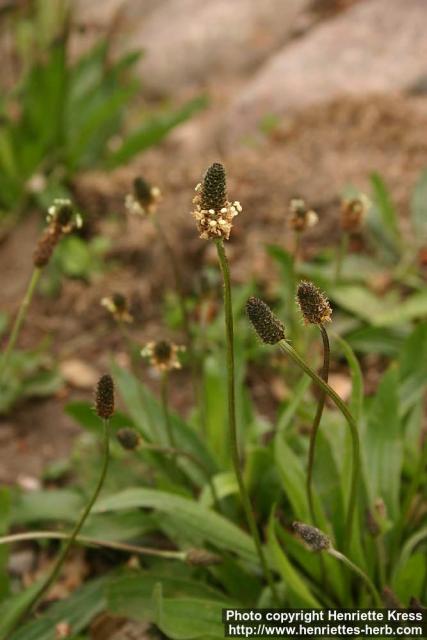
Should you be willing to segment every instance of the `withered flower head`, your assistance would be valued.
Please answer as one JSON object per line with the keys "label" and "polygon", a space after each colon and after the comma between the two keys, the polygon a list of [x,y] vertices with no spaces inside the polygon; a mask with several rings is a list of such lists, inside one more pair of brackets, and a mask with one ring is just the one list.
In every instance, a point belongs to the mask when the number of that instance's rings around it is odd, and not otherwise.
{"label": "withered flower head", "polygon": [[97,415],[101,418],[108,419],[114,414],[114,383],[112,377],[108,374],[104,374],[99,380],[95,392],[95,407]]}
{"label": "withered flower head", "polygon": [[115,293],[110,297],[106,297],[101,300],[101,305],[105,307],[112,315],[115,319],[121,322],[125,322],[130,323],[133,321],[133,318],[129,311],[128,304],[125,296],[120,293]]}
{"label": "withered flower head", "polygon": [[303,281],[299,283],[297,290],[297,303],[300,308],[305,324],[315,324],[319,325],[331,321],[332,311],[328,299],[312,282]]}
{"label": "withered flower head", "polygon": [[55,226],[49,225],[43,232],[38,241],[33,254],[33,263],[36,268],[43,268],[48,264],[53,254],[55,248],[61,238],[62,233],[59,227]]}
{"label": "withered flower head", "polygon": [[331,542],[330,538],[316,527],[299,522],[293,522],[292,527],[297,534],[307,545],[311,550],[317,552],[331,548]]}
{"label": "withered flower head", "polygon": [[273,313],[267,304],[263,301],[255,297],[248,298],[246,305],[246,311],[250,321],[259,337],[264,343],[273,345],[285,338],[285,328],[283,324]]}
{"label": "withered flower head", "polygon": [[242,211],[242,206],[238,201],[230,202],[227,197],[226,174],[223,165],[219,163],[214,163],[207,170],[202,182],[195,187],[196,194],[193,200],[195,207],[191,214],[196,220],[201,239],[229,239],[233,223],[233,219]]}
{"label": "withered flower head", "polygon": [[163,372],[181,368],[181,364],[178,357],[178,353],[185,351],[185,347],[174,344],[164,340],[147,343],[141,351],[141,356],[148,358],[151,365],[159,372]]}
{"label": "withered flower head", "polygon": [[139,435],[135,429],[125,427],[118,430],[116,436],[118,441],[125,450],[134,450],[140,445],[141,439]]}
{"label": "withered flower head", "polygon": [[314,226],[318,223],[318,214],[313,210],[309,209],[303,199],[295,198],[290,201],[289,208],[290,213],[288,221],[289,227],[294,231],[300,233]]}
{"label": "withered flower head", "polygon": [[142,217],[153,214],[156,212],[158,204],[161,199],[161,192],[159,188],[150,184],[143,177],[137,177],[133,182],[133,192],[126,195],[125,202],[125,207],[128,212],[132,214],[142,216]]}
{"label": "withered flower head", "polygon": [[55,199],[48,210],[47,219],[48,224],[54,227],[58,227],[62,234],[67,234],[76,229],[81,228],[83,223],[81,215],[76,210],[70,199]]}
{"label": "withered flower head", "polygon": [[192,566],[209,566],[214,565],[221,564],[223,561],[222,557],[218,555],[203,549],[194,548],[187,551],[185,558],[186,563]]}
{"label": "withered flower head", "polygon": [[341,206],[341,214],[340,223],[342,229],[348,232],[357,232],[362,227],[368,211],[371,205],[371,202],[365,194],[360,194],[359,196],[351,198],[343,199]]}

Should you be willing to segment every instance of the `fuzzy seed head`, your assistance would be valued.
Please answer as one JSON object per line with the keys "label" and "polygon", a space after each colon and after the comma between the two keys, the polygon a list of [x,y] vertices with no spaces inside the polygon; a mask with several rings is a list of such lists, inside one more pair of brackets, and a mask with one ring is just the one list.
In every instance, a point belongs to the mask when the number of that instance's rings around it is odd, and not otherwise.
{"label": "fuzzy seed head", "polygon": [[249,319],[259,337],[264,343],[273,345],[285,338],[285,328],[283,324],[273,313],[267,304],[263,301],[255,297],[248,298],[246,305],[246,311]]}
{"label": "fuzzy seed head", "polygon": [[81,228],[83,223],[81,215],[76,210],[70,199],[55,199],[50,207],[48,208],[47,221],[51,227],[55,228],[63,234],[67,234],[76,229]]}
{"label": "fuzzy seed head", "polygon": [[203,549],[194,548],[187,551],[185,558],[186,563],[192,566],[210,566],[220,564],[223,562],[222,558],[218,555]]}
{"label": "fuzzy seed head", "polygon": [[328,549],[332,546],[330,538],[316,527],[299,522],[295,522],[291,525],[293,529],[297,534],[307,545],[311,550],[317,552]]}
{"label": "fuzzy seed head", "polygon": [[118,441],[122,447],[126,450],[135,450],[139,446],[141,439],[138,433],[134,429],[130,428],[122,428],[118,430],[116,436]]}
{"label": "fuzzy seed head", "polygon": [[95,408],[98,416],[103,419],[108,419],[114,414],[114,383],[112,378],[109,374],[105,374],[99,379],[95,393]]}
{"label": "fuzzy seed head", "polygon": [[303,281],[298,285],[297,294],[297,303],[300,308],[305,324],[315,324],[320,325],[331,321],[332,311],[328,299],[312,282]]}

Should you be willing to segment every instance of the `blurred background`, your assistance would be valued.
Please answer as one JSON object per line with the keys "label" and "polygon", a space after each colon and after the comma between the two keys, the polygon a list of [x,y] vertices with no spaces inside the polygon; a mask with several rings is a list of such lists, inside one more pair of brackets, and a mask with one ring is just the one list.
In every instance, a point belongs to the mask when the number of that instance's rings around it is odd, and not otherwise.
{"label": "blurred background", "polygon": [[[18,305],[29,278],[33,248],[44,223],[46,209],[55,197],[72,197],[86,220],[82,231],[62,244],[44,278],[19,342],[26,360],[17,360],[1,400],[0,441],[0,481],[37,489],[44,467],[66,458],[78,428],[62,408],[72,398],[90,399],[92,386],[108,365],[111,351],[122,365],[128,356],[100,299],[118,290],[130,299],[134,318],[133,338],[142,343],[159,336],[159,327],[174,336],[173,273],[149,221],[124,218],[124,199],[139,174],[162,190],[161,223],[178,257],[189,294],[200,286],[200,273],[214,258],[210,244],[199,240],[190,212],[193,190],[209,163],[218,160],[227,165],[230,199],[239,199],[244,207],[228,247],[236,284],[256,280],[270,294],[275,290],[275,267],[264,245],[273,241],[286,247],[290,241],[286,221],[289,199],[302,196],[319,214],[320,223],[303,237],[302,250],[307,259],[336,240],[340,197],[347,186],[369,191],[372,173],[382,176],[405,231],[414,188],[427,165],[427,38],[427,2],[421,0],[136,0],[0,0],[0,48],[2,61],[0,110],[0,243],[1,328],[4,332]],[[173,404],[185,413],[190,392],[184,383],[174,393]],[[379,291],[388,284],[381,273],[371,285]]]}

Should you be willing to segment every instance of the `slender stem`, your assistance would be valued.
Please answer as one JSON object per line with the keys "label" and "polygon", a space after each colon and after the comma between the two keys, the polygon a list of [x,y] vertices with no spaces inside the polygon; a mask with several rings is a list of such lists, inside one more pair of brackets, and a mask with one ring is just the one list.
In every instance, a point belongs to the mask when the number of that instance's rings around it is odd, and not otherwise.
{"label": "slender stem", "polygon": [[294,234],[294,242],[293,253],[294,263],[296,263],[299,261],[301,248],[301,232],[299,231],[295,231]]}
{"label": "slender stem", "polygon": [[181,270],[174,251],[156,215],[152,217],[153,223],[168,255],[172,268],[175,281],[175,286],[182,318],[183,326],[186,339],[192,375],[194,397],[199,406],[200,416],[202,431],[205,431],[205,420],[202,385],[202,377],[199,370],[197,354],[194,345],[192,329],[186,301]]}
{"label": "slender stem", "polygon": [[175,448],[176,444],[173,430],[170,418],[169,410],[168,406],[169,402],[168,383],[168,371],[163,371],[161,378],[161,387],[160,389],[161,403],[164,420],[168,441],[169,446]]}
{"label": "slender stem", "polygon": [[339,246],[337,252],[336,258],[335,273],[335,284],[339,284],[341,279],[343,263],[344,259],[348,252],[349,242],[349,235],[347,232],[343,231]]}
{"label": "slender stem", "polygon": [[331,548],[326,552],[333,557],[334,557],[342,562],[355,573],[364,581],[370,592],[373,598],[375,606],[382,607],[382,601],[380,596],[376,588],[371,580],[367,574],[363,571],[348,558],[340,552],[333,548]]}
{"label": "slender stem", "polygon": [[279,602],[278,596],[271,572],[267,563],[263,550],[249,496],[244,483],[243,476],[240,466],[237,431],[235,391],[235,370],[233,317],[230,272],[224,245],[222,240],[217,240],[216,245],[219,262],[223,278],[224,288],[224,307],[227,353],[228,410],[228,414],[230,441],[231,454],[241,499],[247,520],[265,577],[270,587],[274,599]]}
{"label": "slender stem", "polygon": [[0,383],[2,383],[9,363],[10,357],[14,349],[34,293],[41,274],[41,269],[36,267],[33,270],[27,289],[21,303],[18,313],[14,322],[10,336],[6,347],[0,362]]}
{"label": "slender stem", "polygon": [[[315,526],[316,523],[312,485],[314,463],[316,440],[325,404],[326,396],[326,392],[321,390],[311,431],[309,447],[308,461],[307,482],[306,482],[308,502],[312,521]],[[323,342],[323,364],[321,372],[321,377],[327,384],[329,375],[330,353],[329,339],[324,325],[319,325],[320,330]]]}
{"label": "slender stem", "polygon": [[[130,553],[180,560],[185,560],[185,552],[157,549],[134,545],[113,541],[106,541],[88,536],[78,535],[73,538],[75,542],[90,546],[97,546]],[[16,542],[41,539],[68,539],[70,535],[64,532],[48,531],[32,531],[0,537],[0,545],[11,544]]]}
{"label": "slender stem", "polygon": [[67,539],[56,561],[52,570],[23,611],[22,610],[14,622],[12,630],[29,614],[54,583],[60,571],[69,551],[76,539],[100,492],[104,482],[108,466],[109,458],[109,420],[103,420],[103,438],[104,442],[103,461],[101,473],[94,492],[91,498],[82,513],[69,537]]}
{"label": "slender stem", "polygon": [[195,455],[182,449],[171,447],[166,447],[152,443],[144,443],[142,448],[161,453],[178,457],[184,457],[195,464],[201,470],[202,470],[209,484],[210,490],[217,510],[220,511],[220,502],[214,483],[208,470],[202,461]]}
{"label": "slender stem", "polygon": [[349,426],[352,439],[352,463],[351,482],[346,521],[346,533],[345,538],[347,547],[349,549],[352,535],[352,528],[357,499],[360,461],[360,445],[357,425],[353,417],[345,404],[334,390],[318,376],[316,372],[310,368],[303,359],[286,340],[281,340],[279,343],[280,348],[293,359],[293,360],[331,399],[344,416]]}

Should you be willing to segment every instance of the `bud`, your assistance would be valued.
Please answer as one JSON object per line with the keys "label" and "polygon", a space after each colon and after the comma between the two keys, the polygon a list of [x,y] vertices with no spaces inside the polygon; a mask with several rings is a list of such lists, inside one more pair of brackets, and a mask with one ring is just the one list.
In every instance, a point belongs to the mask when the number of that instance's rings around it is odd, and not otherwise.
{"label": "bud", "polygon": [[238,200],[232,203],[227,199],[226,174],[223,165],[219,163],[215,163],[210,166],[206,172],[202,182],[195,187],[196,195],[193,200],[195,207],[192,214],[196,220],[201,239],[224,239],[228,240],[230,235],[234,218],[243,210]]}
{"label": "bud", "polygon": [[48,210],[47,221],[49,225],[58,230],[62,234],[67,234],[77,228],[77,229],[81,228],[83,222],[80,214],[76,210],[70,199],[55,199]]}
{"label": "bud", "polygon": [[185,558],[186,563],[192,566],[210,566],[214,565],[221,564],[223,561],[222,557],[216,554],[210,552],[206,550],[194,548],[187,551]]}
{"label": "bud", "polygon": [[141,355],[148,358],[151,365],[160,372],[170,371],[174,369],[181,369],[181,364],[178,355],[181,352],[185,351],[185,347],[174,344],[165,340],[147,343],[141,351]]}
{"label": "bud", "polygon": [[138,433],[134,429],[130,428],[122,428],[117,431],[116,437],[121,446],[126,450],[135,450],[140,445],[141,439]]}
{"label": "bud", "polygon": [[44,231],[38,241],[33,254],[33,265],[38,268],[43,268],[49,263],[55,248],[61,237],[61,231],[59,227],[53,226],[48,226]]}
{"label": "bud", "polygon": [[99,380],[95,392],[95,407],[97,415],[101,418],[105,419],[109,419],[114,412],[114,385],[112,377],[108,374],[104,374]]}
{"label": "bud", "polygon": [[418,611],[424,611],[426,608],[421,602],[419,599],[414,596],[413,595],[410,599],[409,604],[409,609],[415,610]]}
{"label": "bud", "polygon": [[218,211],[224,207],[227,201],[227,197],[226,174],[224,166],[217,162],[211,165],[207,170],[204,177],[201,191],[200,202],[202,209]]}
{"label": "bud", "polygon": [[396,595],[389,586],[385,586],[382,591],[382,599],[385,607],[389,609],[402,608],[402,606],[398,599]]}
{"label": "bud", "polygon": [[368,531],[372,537],[376,537],[381,534],[381,529],[375,515],[371,509],[367,508],[365,513],[365,517],[366,527]]}
{"label": "bud", "polygon": [[314,226],[318,223],[318,216],[315,211],[308,208],[304,200],[299,198],[295,198],[290,201],[289,209],[290,213],[289,221],[288,223],[290,228],[297,233],[301,233]]}
{"label": "bud", "polygon": [[273,313],[267,304],[263,301],[255,297],[248,298],[246,305],[246,312],[250,321],[259,337],[264,343],[273,345],[285,338],[285,328],[283,324]]}
{"label": "bud", "polygon": [[131,323],[133,319],[132,315],[130,314],[126,297],[120,293],[115,293],[110,297],[106,297],[101,300],[101,305],[107,309],[116,320],[123,322]]}
{"label": "bud", "polygon": [[332,310],[326,296],[311,282],[302,281],[298,286],[297,293],[297,303],[302,313],[305,324],[315,324],[320,325],[331,320]]}
{"label": "bud", "polygon": [[299,522],[295,522],[291,525],[293,529],[312,551],[319,552],[331,548],[331,542],[330,538],[316,527]]}
{"label": "bud", "polygon": [[362,194],[360,196],[342,200],[341,205],[341,228],[345,231],[353,233],[359,231],[363,224],[371,204],[366,195]]}
{"label": "bud", "polygon": [[142,216],[153,214],[157,209],[158,204],[161,199],[161,192],[159,188],[150,184],[143,177],[137,177],[133,182],[133,193],[128,194],[125,199],[125,207],[129,213]]}

